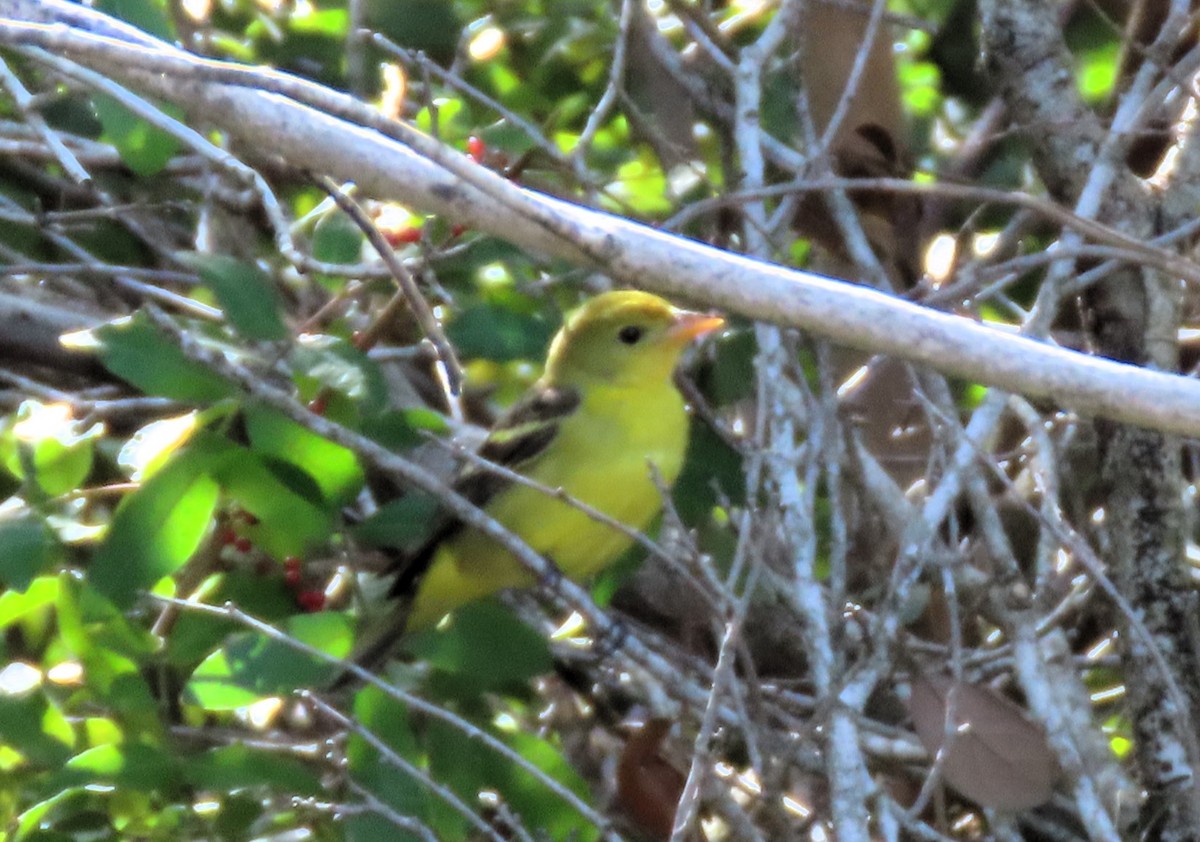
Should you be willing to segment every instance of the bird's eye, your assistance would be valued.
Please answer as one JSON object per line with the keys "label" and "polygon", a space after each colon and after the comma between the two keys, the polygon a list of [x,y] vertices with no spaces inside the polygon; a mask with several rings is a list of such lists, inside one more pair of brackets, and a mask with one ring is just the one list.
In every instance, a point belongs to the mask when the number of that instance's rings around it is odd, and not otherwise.
{"label": "bird's eye", "polygon": [[628,345],[636,344],[643,337],[643,328],[633,325],[629,325],[622,328],[619,332],[618,337],[621,342]]}

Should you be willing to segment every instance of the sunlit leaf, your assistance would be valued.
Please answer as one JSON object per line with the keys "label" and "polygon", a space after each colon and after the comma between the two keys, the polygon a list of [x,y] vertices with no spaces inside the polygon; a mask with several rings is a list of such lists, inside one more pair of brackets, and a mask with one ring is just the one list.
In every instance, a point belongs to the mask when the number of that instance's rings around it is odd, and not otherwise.
{"label": "sunlit leaf", "polygon": [[213,454],[205,449],[189,449],[178,456],[126,498],[118,508],[109,531],[88,569],[89,582],[118,605],[129,606],[140,592],[184,564],[198,548],[215,512],[219,488],[207,472],[212,465]]}
{"label": "sunlit leaf", "polygon": [[212,473],[231,500],[255,518],[255,522],[244,527],[243,531],[256,547],[279,559],[291,556],[304,556],[329,539],[332,533],[336,509],[325,501],[320,487],[312,476],[289,463],[266,458],[246,449],[232,449]]}
{"label": "sunlit leaf", "polygon": [[[254,632],[244,632],[234,635],[195,670],[187,685],[187,695],[192,702],[210,710],[227,710],[242,707],[260,698],[288,693],[300,687],[320,686],[337,674],[337,668],[295,649],[282,642]],[[352,627],[347,617],[332,611],[292,617],[283,627],[284,633],[336,657],[344,657],[350,653],[352,642]]]}
{"label": "sunlit leaf", "polygon": [[336,505],[343,505],[352,501],[362,487],[364,476],[356,456],[346,448],[329,441],[302,427],[279,412],[252,404],[244,409],[247,431],[253,449],[294,465],[312,477],[327,500]]}
{"label": "sunlit leaf", "polygon": [[101,424],[84,424],[72,418],[72,409],[67,404],[44,404],[38,401],[25,400],[0,431],[0,454],[7,469],[15,476],[22,479],[36,479],[37,485],[46,495],[57,496],[77,488],[91,472],[95,441],[102,437],[105,427]]}

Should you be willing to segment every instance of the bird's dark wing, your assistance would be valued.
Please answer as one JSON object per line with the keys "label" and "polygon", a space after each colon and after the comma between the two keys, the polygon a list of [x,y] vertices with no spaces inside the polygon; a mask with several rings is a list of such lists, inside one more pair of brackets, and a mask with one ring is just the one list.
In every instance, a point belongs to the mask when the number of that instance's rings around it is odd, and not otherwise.
{"label": "bird's dark wing", "polygon": [[[497,421],[478,454],[487,461],[519,472],[544,452],[557,435],[561,422],[579,407],[582,396],[574,389],[540,385],[531,390]],[[427,569],[438,546],[463,528],[462,521],[449,516],[431,535],[421,547],[397,561],[394,568],[396,577],[388,594],[394,597],[413,594],[421,577]],[[454,489],[476,506],[482,508],[512,481],[480,465],[467,464],[455,480]]]}

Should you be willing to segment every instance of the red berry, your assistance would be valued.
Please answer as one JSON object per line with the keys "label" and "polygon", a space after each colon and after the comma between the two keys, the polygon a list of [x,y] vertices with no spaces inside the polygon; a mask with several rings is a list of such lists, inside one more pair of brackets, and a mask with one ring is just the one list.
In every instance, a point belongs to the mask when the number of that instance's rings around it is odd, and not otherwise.
{"label": "red berry", "polygon": [[422,228],[415,226],[407,226],[385,233],[385,239],[393,246],[416,243],[420,241],[422,237]]}
{"label": "red berry", "polygon": [[235,544],[238,540],[238,536],[235,530],[231,527],[224,527],[219,534],[219,541],[222,545],[227,546]]}
{"label": "red berry", "polygon": [[234,543],[234,546],[237,551],[243,553],[249,553],[253,548],[253,544],[250,538],[242,536],[237,538]]}
{"label": "red berry", "polygon": [[328,406],[328,398],[325,394],[320,394],[308,403],[308,407],[309,411],[318,416],[323,416],[327,410]]}
{"label": "red berry", "polygon": [[469,156],[477,163],[483,163],[484,158],[487,150],[485,142],[480,138],[476,136],[470,136],[467,142],[467,148]]}
{"label": "red berry", "polygon": [[292,556],[286,558],[283,563],[284,567],[284,579],[286,584],[290,587],[294,589],[302,582],[302,561],[298,557]]}
{"label": "red berry", "polygon": [[462,224],[454,224],[450,231],[450,236],[452,239],[460,236],[467,230],[467,226]]}
{"label": "red berry", "polygon": [[311,613],[319,611],[323,609],[325,605],[325,595],[323,591],[315,590],[311,590],[299,592],[296,596],[296,601],[300,608],[306,612]]}

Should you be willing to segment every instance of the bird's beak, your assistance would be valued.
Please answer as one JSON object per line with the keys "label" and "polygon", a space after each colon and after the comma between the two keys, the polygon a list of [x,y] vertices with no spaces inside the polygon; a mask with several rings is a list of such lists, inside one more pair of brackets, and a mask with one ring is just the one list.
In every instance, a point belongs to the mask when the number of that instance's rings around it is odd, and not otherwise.
{"label": "bird's beak", "polygon": [[673,324],[668,330],[668,336],[682,343],[688,342],[721,328],[725,324],[725,320],[718,316],[688,311],[679,311]]}

